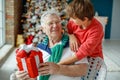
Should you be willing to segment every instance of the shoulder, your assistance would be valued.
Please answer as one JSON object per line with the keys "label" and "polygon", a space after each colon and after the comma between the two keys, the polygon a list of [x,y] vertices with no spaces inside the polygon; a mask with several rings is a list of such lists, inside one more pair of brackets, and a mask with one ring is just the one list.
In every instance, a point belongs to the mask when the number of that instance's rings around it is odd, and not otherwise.
{"label": "shoulder", "polygon": [[90,26],[88,27],[87,32],[90,36],[95,36],[93,35],[97,36],[98,35],[99,36],[104,34],[103,27],[101,23],[97,20],[93,18],[93,20],[91,22]]}
{"label": "shoulder", "polygon": [[103,28],[102,24],[96,19],[94,17],[91,23],[91,26],[94,26],[90,28],[93,28],[93,30],[99,30],[99,31],[103,29]]}
{"label": "shoulder", "polygon": [[[64,48],[61,60],[65,59],[69,57],[71,57],[76,54],[72,51],[71,50],[69,47],[65,47],[67,48]],[[75,64],[86,63],[88,63],[88,61],[86,57],[80,60],[75,62]]]}
{"label": "shoulder", "polygon": [[67,58],[72,56],[74,53],[75,52],[71,51],[69,47],[65,47],[63,50],[63,51],[62,55],[61,60],[63,60]]}
{"label": "shoulder", "polygon": [[47,47],[49,46],[42,43],[39,43],[37,46],[39,49],[47,52],[50,54],[51,54],[51,51],[49,47]]}
{"label": "shoulder", "polygon": [[41,43],[37,45],[38,49],[43,53],[43,60],[44,62],[48,61],[49,57],[50,57],[51,51],[49,47],[46,45]]}

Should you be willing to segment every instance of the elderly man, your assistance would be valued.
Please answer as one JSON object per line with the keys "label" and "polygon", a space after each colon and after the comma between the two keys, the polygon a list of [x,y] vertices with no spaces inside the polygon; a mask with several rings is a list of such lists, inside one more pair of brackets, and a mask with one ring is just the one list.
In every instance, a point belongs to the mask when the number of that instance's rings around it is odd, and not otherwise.
{"label": "elderly man", "polygon": [[[69,39],[67,35],[63,34],[62,31],[61,20],[59,16],[56,12],[52,11],[48,11],[44,13],[41,17],[41,24],[43,28],[43,30],[46,34],[47,35],[45,39],[44,39],[42,43],[38,44],[38,46],[37,46],[43,53],[43,55],[44,63],[40,64],[39,71],[40,77],[39,75],[39,80],[61,80],[59,79],[64,80],[80,80],[80,77],[85,75],[88,67],[88,63],[86,58],[84,58],[81,60],[74,63],[70,65],[62,65],[56,64],[60,61],[63,60],[68,57],[72,57],[70,56],[74,55],[74,52],[71,51],[68,44],[69,44],[68,39]],[[27,80],[30,80],[29,76],[27,75],[29,74],[23,71],[18,71],[15,73],[17,78],[20,79],[25,80],[23,79]]]}

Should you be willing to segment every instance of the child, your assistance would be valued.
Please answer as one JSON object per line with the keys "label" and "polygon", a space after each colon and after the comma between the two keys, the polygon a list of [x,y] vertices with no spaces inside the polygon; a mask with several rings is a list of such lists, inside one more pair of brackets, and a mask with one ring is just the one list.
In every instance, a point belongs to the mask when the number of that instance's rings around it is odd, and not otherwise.
{"label": "child", "polygon": [[103,32],[103,28],[100,22],[97,21],[94,17],[94,10],[93,6],[89,0],[74,0],[68,4],[67,11],[66,11],[68,14],[70,18],[70,19],[67,26],[69,37],[70,35],[70,44],[71,50],[75,52],[75,56],[74,54],[73,57],[70,57],[65,60],[62,61],[57,64],[71,64],[75,62],[76,61],[83,59],[85,57],[94,57],[92,58],[101,57],[99,58],[103,59],[102,44],[102,39],[104,34]]}

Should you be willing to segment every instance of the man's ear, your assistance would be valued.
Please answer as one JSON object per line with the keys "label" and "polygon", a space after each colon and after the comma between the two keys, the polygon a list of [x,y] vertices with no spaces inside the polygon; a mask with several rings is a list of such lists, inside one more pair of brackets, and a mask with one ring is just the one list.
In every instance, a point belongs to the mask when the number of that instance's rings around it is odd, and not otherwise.
{"label": "man's ear", "polygon": [[43,33],[46,33],[45,27],[41,26]]}

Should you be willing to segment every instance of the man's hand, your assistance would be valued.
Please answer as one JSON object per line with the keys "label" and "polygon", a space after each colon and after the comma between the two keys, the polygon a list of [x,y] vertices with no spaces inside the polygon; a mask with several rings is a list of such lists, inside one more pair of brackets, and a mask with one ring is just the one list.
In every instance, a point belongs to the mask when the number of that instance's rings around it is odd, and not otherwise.
{"label": "man's hand", "polygon": [[27,72],[25,71],[16,71],[15,74],[17,79],[20,80],[36,80],[36,78],[30,78]]}
{"label": "man's hand", "polygon": [[42,75],[57,74],[58,73],[60,68],[59,65],[52,62],[44,62],[46,63],[41,63],[39,69],[39,74]]}

